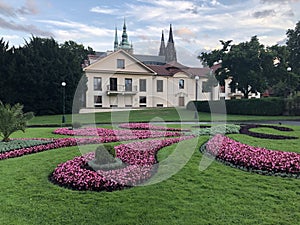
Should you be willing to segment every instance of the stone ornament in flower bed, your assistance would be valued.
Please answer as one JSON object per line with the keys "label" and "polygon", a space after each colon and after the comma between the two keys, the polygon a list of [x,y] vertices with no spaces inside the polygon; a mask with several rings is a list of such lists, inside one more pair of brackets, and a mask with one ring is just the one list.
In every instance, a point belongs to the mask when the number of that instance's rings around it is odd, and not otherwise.
{"label": "stone ornament in flower bed", "polygon": [[91,167],[94,171],[101,170],[105,170],[105,171],[109,170],[113,170],[122,168],[126,167],[126,164],[122,162],[119,158],[114,158],[113,155],[110,154],[104,146],[100,146],[96,149],[95,154],[95,158],[89,161],[88,162],[89,167]]}

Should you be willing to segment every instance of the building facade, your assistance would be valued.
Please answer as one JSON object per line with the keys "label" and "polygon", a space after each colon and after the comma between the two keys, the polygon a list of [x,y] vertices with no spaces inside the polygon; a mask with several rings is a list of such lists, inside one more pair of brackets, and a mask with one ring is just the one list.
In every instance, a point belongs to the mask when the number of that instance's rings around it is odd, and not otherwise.
{"label": "building facade", "polygon": [[119,44],[117,36],[117,28],[115,34],[114,47],[114,51],[91,56],[89,65],[84,68],[85,73],[88,80],[88,89],[86,95],[86,108],[80,111],[87,112],[91,110],[101,111],[101,109],[116,108],[166,107],[185,107],[188,102],[194,100],[210,100],[227,99],[230,94],[229,84],[229,80],[224,87],[216,86],[207,87],[208,79],[218,67],[208,68],[193,68],[185,66],[177,62],[177,58],[173,36],[172,27],[170,25],[169,37],[167,45],[165,45],[163,32],[158,55],[139,55],[133,53],[133,45],[129,44],[125,21],[124,22],[122,40]]}

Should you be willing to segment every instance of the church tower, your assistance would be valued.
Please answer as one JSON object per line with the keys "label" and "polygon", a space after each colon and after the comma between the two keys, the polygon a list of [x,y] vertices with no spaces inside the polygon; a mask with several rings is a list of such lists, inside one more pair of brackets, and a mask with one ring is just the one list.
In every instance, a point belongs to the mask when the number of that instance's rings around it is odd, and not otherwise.
{"label": "church tower", "polygon": [[166,56],[166,49],[164,39],[164,33],[162,30],[162,34],[160,47],[159,52],[159,56]]}
{"label": "church tower", "polygon": [[114,47],[114,51],[117,51],[118,49],[118,41],[117,30],[117,26],[115,29],[115,36]]}
{"label": "church tower", "polygon": [[129,43],[128,38],[126,25],[125,20],[124,18],[123,32],[122,35],[122,40],[120,44],[119,45],[119,49],[122,49],[130,53],[133,53],[133,48],[132,44]]}
{"label": "church tower", "polygon": [[169,38],[166,49],[166,62],[170,62],[174,61],[177,62],[177,58],[176,53],[174,42],[172,29],[172,25],[170,24]]}

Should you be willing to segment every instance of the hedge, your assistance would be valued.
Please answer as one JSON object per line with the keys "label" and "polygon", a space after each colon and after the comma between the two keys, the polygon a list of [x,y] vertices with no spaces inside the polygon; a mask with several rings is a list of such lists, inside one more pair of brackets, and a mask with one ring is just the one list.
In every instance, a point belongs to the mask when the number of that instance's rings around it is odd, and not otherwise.
{"label": "hedge", "polygon": [[261,115],[268,116],[283,115],[285,111],[285,104],[284,99],[272,97],[272,98],[248,99],[238,99],[211,101],[190,101],[187,105],[187,110],[196,110],[201,112],[222,113],[232,114],[247,115]]}

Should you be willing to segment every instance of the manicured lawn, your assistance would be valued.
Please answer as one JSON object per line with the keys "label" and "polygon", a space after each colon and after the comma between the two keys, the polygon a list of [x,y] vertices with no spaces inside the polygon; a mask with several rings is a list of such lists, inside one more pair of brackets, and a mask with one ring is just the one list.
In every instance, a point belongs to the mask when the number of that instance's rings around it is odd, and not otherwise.
{"label": "manicured lawn", "polygon": [[[112,112],[107,112],[91,114],[82,114],[72,115],[66,115],[66,123],[70,124],[74,121],[85,123],[110,123],[133,122],[166,121],[196,121],[194,118],[196,112],[180,108],[163,108],[159,109],[155,109],[139,110],[128,111]],[[271,120],[291,120],[300,119],[300,117],[290,116],[255,116],[233,115],[220,115],[214,114],[213,116],[209,113],[198,112],[199,121],[204,122],[209,122],[213,120],[217,121],[221,120],[222,121],[253,121],[260,120],[264,121]],[[50,125],[61,126],[62,116],[60,115],[55,115],[53,116],[38,116],[32,119],[29,124],[32,125]]]}
{"label": "manicured lawn", "polygon": [[[1,176],[0,185],[0,224],[153,224],[298,224],[300,219],[300,193],[299,188],[300,180],[296,179],[266,176],[246,172],[226,166],[215,161],[205,170],[201,172],[198,170],[202,156],[197,149],[209,138],[205,136],[198,139],[197,147],[188,163],[177,173],[169,179],[153,185],[136,187],[121,191],[109,192],[84,192],[74,191],[54,185],[48,181],[48,177],[57,165],[81,154],[77,147],[62,148],[11,159],[0,161],[0,172]],[[239,141],[252,145],[288,151],[299,151],[300,144],[299,140],[270,140],[260,139],[237,134],[228,135]],[[63,137],[51,133],[55,128],[29,128],[26,133],[16,133],[13,137]],[[176,144],[163,149],[158,152],[158,160],[163,161],[175,150]],[[295,130],[289,133],[275,131],[276,133],[296,136],[300,137],[300,127],[289,126]],[[182,151],[188,151],[193,145],[195,139],[183,141]],[[261,131],[266,128],[257,128],[256,131]],[[90,150],[96,146],[86,146]]]}

